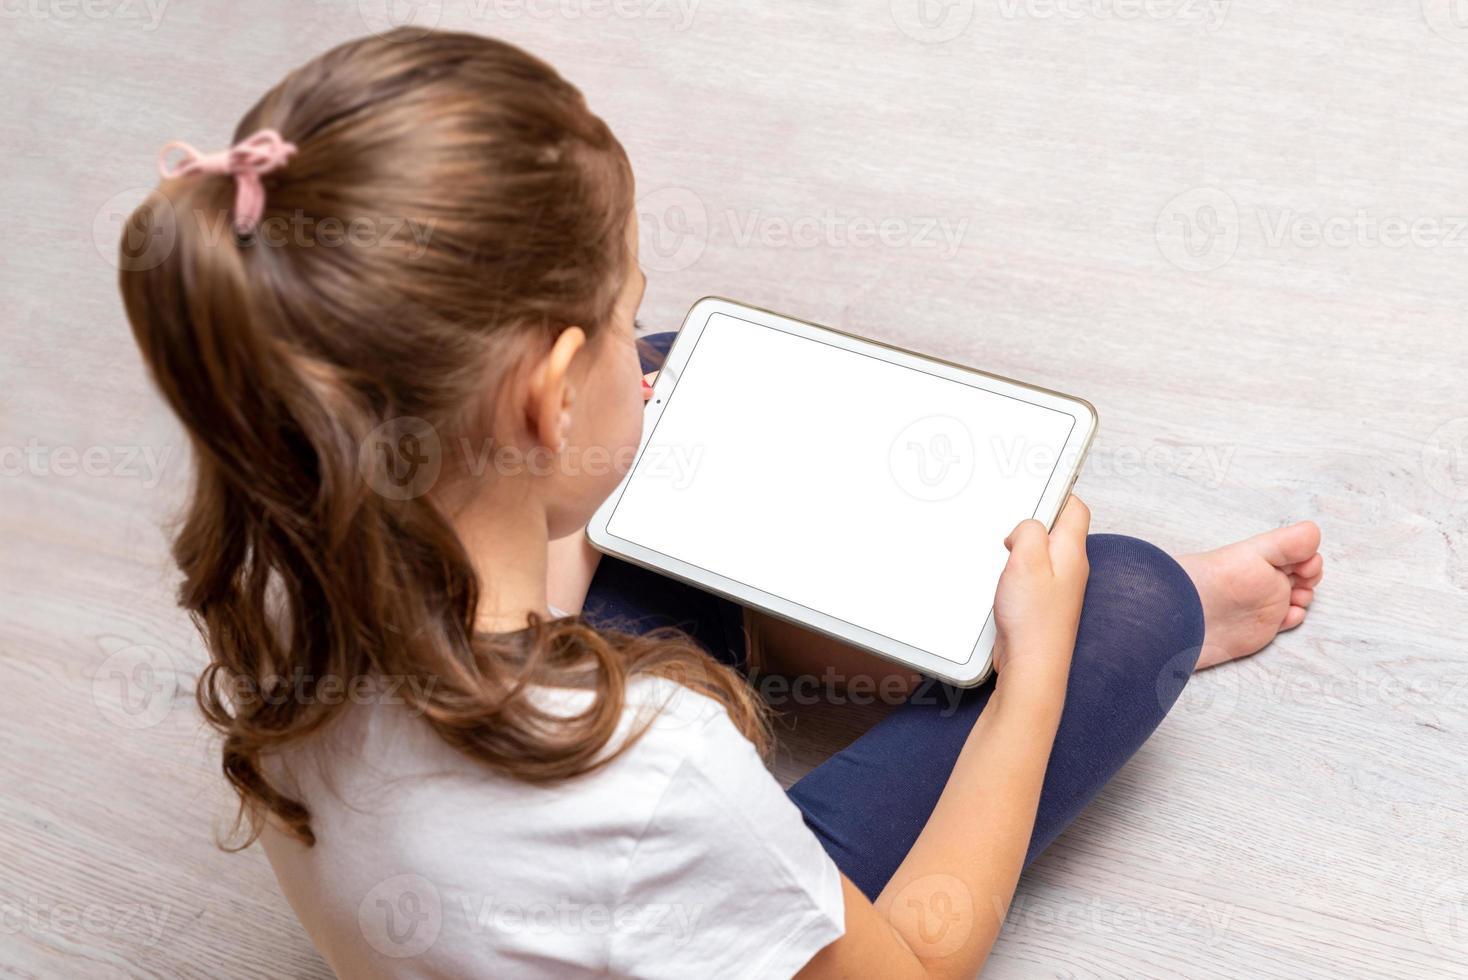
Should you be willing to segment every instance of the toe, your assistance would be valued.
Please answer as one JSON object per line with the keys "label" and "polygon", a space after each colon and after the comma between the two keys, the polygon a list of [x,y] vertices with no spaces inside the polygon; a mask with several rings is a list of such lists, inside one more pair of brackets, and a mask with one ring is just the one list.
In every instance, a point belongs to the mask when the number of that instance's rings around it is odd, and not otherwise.
{"label": "toe", "polygon": [[1313,600],[1313,589],[1307,588],[1297,587],[1292,589],[1290,597],[1290,602],[1292,606],[1296,606],[1307,609]]}
{"label": "toe", "polygon": [[1251,539],[1261,553],[1271,564],[1281,568],[1297,565],[1305,562],[1317,554],[1321,538],[1320,528],[1313,522],[1304,521],[1258,535]]}
{"label": "toe", "polygon": [[1291,587],[1313,589],[1317,587],[1322,577],[1322,574],[1316,574],[1315,576],[1306,578],[1295,575],[1290,576]]}
{"label": "toe", "polygon": [[1275,565],[1297,565],[1310,559],[1320,550],[1320,527],[1313,521],[1302,521],[1270,533],[1280,559]]}
{"label": "toe", "polygon": [[1323,572],[1324,559],[1323,555],[1318,553],[1288,569],[1290,575],[1294,578],[1304,581],[1309,580],[1318,581]]}
{"label": "toe", "polygon": [[1287,611],[1281,625],[1281,631],[1290,630],[1299,626],[1306,619],[1307,610],[1301,606],[1291,605]]}

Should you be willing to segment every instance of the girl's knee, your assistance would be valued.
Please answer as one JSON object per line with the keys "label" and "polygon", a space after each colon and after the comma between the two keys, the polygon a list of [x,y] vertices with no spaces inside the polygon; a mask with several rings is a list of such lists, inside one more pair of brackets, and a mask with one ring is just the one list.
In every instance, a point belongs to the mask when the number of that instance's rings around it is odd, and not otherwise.
{"label": "girl's knee", "polygon": [[1177,561],[1155,545],[1137,538],[1114,534],[1093,534],[1088,537],[1087,549],[1090,566],[1090,587],[1086,602],[1092,601],[1092,588],[1097,592],[1097,597],[1136,608],[1148,608],[1177,626],[1185,635],[1195,635],[1201,643],[1203,623],[1202,605],[1190,576]]}
{"label": "girl's knee", "polygon": [[1176,560],[1151,543],[1123,535],[1099,534],[1088,537],[1087,547],[1091,570],[1077,641],[1077,659],[1100,660],[1113,682],[1133,688],[1144,687],[1155,697],[1161,714],[1169,709],[1191,675],[1204,639],[1204,623],[1201,601],[1189,575]]}

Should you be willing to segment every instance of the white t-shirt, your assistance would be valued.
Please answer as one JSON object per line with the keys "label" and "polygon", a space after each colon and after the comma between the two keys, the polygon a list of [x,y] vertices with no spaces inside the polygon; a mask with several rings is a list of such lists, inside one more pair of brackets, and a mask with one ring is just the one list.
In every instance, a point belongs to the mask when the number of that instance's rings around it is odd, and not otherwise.
{"label": "white t-shirt", "polygon": [[[329,966],[341,977],[564,977],[580,975],[658,977],[770,977],[791,975],[845,930],[838,871],[757,754],[716,702],[667,681],[648,678],[632,685],[621,733],[663,704],[647,733],[609,765],[595,772],[543,787],[500,777],[452,748],[403,705],[354,705],[322,733],[272,761],[268,771],[308,805],[317,843],[309,848],[271,827],[261,839],[284,893]],[[548,702],[573,711],[589,696],[558,691]]]}

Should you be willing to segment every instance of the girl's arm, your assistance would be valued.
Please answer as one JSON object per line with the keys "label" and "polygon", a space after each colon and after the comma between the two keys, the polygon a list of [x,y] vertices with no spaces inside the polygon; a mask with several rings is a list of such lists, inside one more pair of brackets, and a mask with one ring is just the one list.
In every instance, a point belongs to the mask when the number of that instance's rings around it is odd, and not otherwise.
{"label": "girl's arm", "polygon": [[901,866],[873,904],[843,876],[847,933],[815,956],[799,975],[808,979],[875,975],[920,978],[974,977],[979,972],[999,932],[1015,888],[1032,831],[1045,769],[1059,720],[1088,570],[1085,547],[1090,511],[1073,497],[1050,534],[1036,520],[1023,522],[1006,542],[1011,554],[996,595],[996,665],[1000,671],[995,690],[971,732],[929,821]]}

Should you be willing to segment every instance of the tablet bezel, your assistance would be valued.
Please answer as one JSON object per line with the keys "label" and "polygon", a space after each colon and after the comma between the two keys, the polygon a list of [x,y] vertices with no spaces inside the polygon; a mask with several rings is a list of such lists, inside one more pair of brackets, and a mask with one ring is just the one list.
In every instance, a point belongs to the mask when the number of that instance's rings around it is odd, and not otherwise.
{"label": "tablet bezel", "polygon": [[995,627],[992,606],[967,661],[959,663],[709,571],[611,534],[608,525],[705,326],[718,313],[883,360],[890,363],[1007,396],[1067,414],[1074,419],[1070,434],[1033,515],[1051,528],[1077,478],[1100,421],[1093,406],[1085,400],[754,307],[719,297],[705,297],[692,305],[656,379],[652,396],[647,402],[640,444],[627,477],[597,510],[586,531],[593,546],[600,551],[720,595],[783,620],[824,633],[892,661],[960,687],[973,687],[987,678],[991,670]]}

